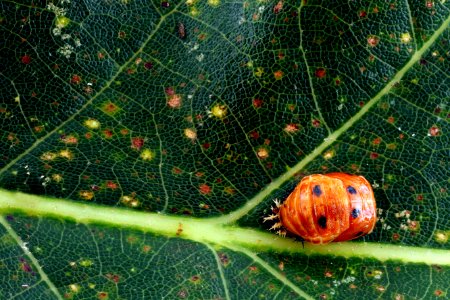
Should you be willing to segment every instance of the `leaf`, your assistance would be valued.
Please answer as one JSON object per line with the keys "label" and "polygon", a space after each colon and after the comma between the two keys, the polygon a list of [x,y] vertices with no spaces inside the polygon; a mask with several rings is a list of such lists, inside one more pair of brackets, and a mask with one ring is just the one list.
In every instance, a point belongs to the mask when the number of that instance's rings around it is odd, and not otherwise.
{"label": "leaf", "polygon": [[[1,130],[0,210],[3,214],[0,238],[1,298],[32,299],[160,299],[200,299],[307,298],[334,299],[361,298],[428,299],[448,296],[449,238],[449,108],[450,4],[446,1],[387,2],[343,1],[184,1],[23,1],[16,3],[3,0],[0,19],[2,47],[1,92]],[[276,236],[263,221],[275,199],[284,199],[304,175],[336,171],[364,175],[373,185],[380,216],[374,232],[356,241],[316,246]]]}

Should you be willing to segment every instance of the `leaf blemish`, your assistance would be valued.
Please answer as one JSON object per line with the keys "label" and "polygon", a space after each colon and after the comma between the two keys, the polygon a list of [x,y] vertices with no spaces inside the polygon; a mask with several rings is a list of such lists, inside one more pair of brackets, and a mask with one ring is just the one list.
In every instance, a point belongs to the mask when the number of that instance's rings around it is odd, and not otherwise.
{"label": "leaf blemish", "polygon": [[99,121],[95,119],[89,119],[85,120],[84,124],[87,128],[92,129],[96,129],[100,128],[101,125]]}
{"label": "leaf blemish", "polygon": [[317,68],[315,72],[315,77],[320,78],[320,79],[325,77],[327,72],[326,73],[326,69],[321,67],[319,68]]}
{"label": "leaf blemish", "polygon": [[300,125],[295,123],[290,123],[285,126],[284,131],[291,134],[297,133],[300,129]]}
{"label": "leaf blemish", "polygon": [[174,88],[172,87],[167,87],[165,90],[166,97],[167,99],[167,106],[173,109],[177,109],[181,108],[182,104],[182,96],[178,94],[176,94]]}
{"label": "leaf blemish", "polygon": [[186,37],[186,29],[184,24],[180,22],[179,22],[177,27],[178,29],[178,35],[180,39],[185,39]]}
{"label": "leaf blemish", "polygon": [[144,144],[144,138],[140,137],[133,137],[131,140],[131,148],[140,151]]}
{"label": "leaf blemish", "polygon": [[141,158],[145,161],[150,161],[154,159],[156,155],[155,156],[155,152],[149,149],[144,149],[140,155]]}
{"label": "leaf blemish", "polygon": [[257,149],[257,154],[258,158],[262,159],[263,160],[268,158],[269,156],[269,150],[265,147],[261,147]]}
{"label": "leaf blemish", "polygon": [[209,111],[207,112],[210,117],[215,117],[219,119],[223,119],[227,114],[227,108],[225,105],[221,104],[217,104],[212,107],[211,111]]}
{"label": "leaf blemish", "polygon": [[380,38],[374,35],[369,35],[367,38],[367,42],[368,46],[372,47],[376,47],[378,44],[380,40]]}
{"label": "leaf blemish", "polygon": [[253,99],[252,103],[254,108],[260,108],[262,106],[263,102],[263,100],[256,98],[254,99]]}
{"label": "leaf blemish", "polygon": [[23,55],[21,59],[21,62],[26,65],[30,64],[32,60],[31,57],[32,56],[27,55]]}
{"label": "leaf blemish", "polygon": [[434,136],[432,137],[439,136],[441,133],[440,128],[435,125],[434,125],[429,129],[428,134],[428,136]]}
{"label": "leaf blemish", "polygon": [[197,137],[197,131],[193,128],[185,128],[184,131],[184,136],[192,141],[195,141]]}
{"label": "leaf blemish", "polygon": [[204,195],[208,195],[211,194],[212,190],[212,189],[209,185],[205,184],[201,184],[199,187],[199,189],[200,193]]}

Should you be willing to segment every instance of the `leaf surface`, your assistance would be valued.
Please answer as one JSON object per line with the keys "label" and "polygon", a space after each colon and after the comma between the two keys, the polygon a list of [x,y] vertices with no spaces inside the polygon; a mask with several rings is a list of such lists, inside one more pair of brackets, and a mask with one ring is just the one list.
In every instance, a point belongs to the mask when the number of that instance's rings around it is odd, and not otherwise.
{"label": "leaf surface", "polygon": [[[1,2],[0,31],[2,41],[0,85],[2,98],[1,113],[0,210],[3,214],[0,241],[1,298],[30,299],[160,299],[290,299],[336,299],[361,298],[428,299],[448,296],[449,179],[450,7],[448,1],[350,1],[124,1]],[[266,231],[272,225],[263,222],[275,198],[284,199],[305,174],[340,172],[364,175],[373,185],[380,217],[373,233],[356,241],[319,247],[284,239]]]}

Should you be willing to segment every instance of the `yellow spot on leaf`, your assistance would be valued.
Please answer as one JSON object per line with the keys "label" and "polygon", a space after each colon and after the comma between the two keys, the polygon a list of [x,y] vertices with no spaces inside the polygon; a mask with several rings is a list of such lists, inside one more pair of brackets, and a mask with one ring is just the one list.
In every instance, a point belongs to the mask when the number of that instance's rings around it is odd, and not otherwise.
{"label": "yellow spot on leaf", "polygon": [[436,231],[434,235],[436,242],[440,243],[441,244],[446,244],[448,242],[450,231]]}
{"label": "yellow spot on leaf", "polygon": [[227,109],[225,105],[221,104],[216,104],[216,105],[212,107],[211,112],[212,116],[216,117],[217,118],[221,119],[225,117],[227,113]]}
{"label": "yellow spot on leaf", "polygon": [[64,16],[59,16],[58,18],[57,16],[56,23],[56,27],[60,28],[64,28],[68,26],[70,24],[71,20],[68,18]]}
{"label": "yellow spot on leaf", "polygon": [[150,161],[154,159],[155,155],[154,151],[153,151],[149,149],[144,149],[140,155],[141,158],[146,161]]}
{"label": "yellow spot on leaf", "polygon": [[328,160],[333,158],[335,155],[335,151],[333,150],[330,150],[326,151],[323,155],[324,159]]}
{"label": "yellow spot on leaf", "polygon": [[74,156],[74,155],[71,151],[67,149],[65,149],[61,150],[58,154],[59,156],[68,160],[72,160]]}
{"label": "yellow spot on leaf", "polygon": [[79,197],[83,199],[84,200],[90,200],[94,197],[94,193],[92,191],[82,190],[79,193]]}
{"label": "yellow spot on leaf", "polygon": [[98,129],[101,125],[99,121],[95,119],[87,119],[84,123],[84,125],[90,129]]}
{"label": "yellow spot on leaf", "polygon": [[93,265],[93,264],[92,260],[88,259],[84,259],[79,262],[80,266],[87,267],[89,267]]}
{"label": "yellow spot on leaf", "polygon": [[186,128],[185,130],[184,128],[184,133],[185,137],[189,138],[187,139],[195,140],[197,137],[197,133],[195,129],[191,128]]}
{"label": "yellow spot on leaf", "polygon": [[130,201],[129,206],[132,207],[137,207],[141,204],[140,203],[138,200],[134,199],[135,200]]}
{"label": "yellow spot on leaf", "polygon": [[367,272],[367,276],[370,277],[372,277],[381,278],[381,277],[383,274],[384,273],[380,270],[374,269],[376,270],[370,270]]}
{"label": "yellow spot on leaf", "polygon": [[80,291],[80,286],[77,284],[71,284],[70,283],[69,288],[72,292],[77,293]]}
{"label": "yellow spot on leaf", "polygon": [[261,159],[265,159],[269,157],[269,152],[265,147],[261,147],[257,149],[257,156]]}
{"label": "yellow spot on leaf", "polygon": [[397,146],[395,143],[390,143],[386,145],[386,148],[389,150],[395,150]]}
{"label": "yellow spot on leaf", "polygon": [[132,196],[126,195],[121,198],[121,202],[126,203],[127,203],[131,202],[134,198]]}
{"label": "yellow spot on leaf", "polygon": [[200,11],[195,7],[191,7],[189,12],[191,16],[194,16],[195,17],[199,15],[200,13]]}
{"label": "yellow spot on leaf", "polygon": [[264,69],[262,67],[258,67],[255,72],[254,71],[255,76],[260,77],[264,74]]}
{"label": "yellow spot on leaf", "polygon": [[216,7],[220,4],[220,0],[208,0],[208,5],[215,7]]}
{"label": "yellow spot on leaf", "polygon": [[130,194],[132,195],[125,195],[121,197],[121,202],[125,205],[129,207],[137,207],[140,205],[140,201],[136,198],[134,193]]}
{"label": "yellow spot on leaf", "polygon": [[53,174],[51,177],[53,181],[57,182],[55,183],[59,183],[63,180],[63,176],[60,174]]}
{"label": "yellow spot on leaf", "polygon": [[401,42],[405,44],[406,44],[410,43],[412,38],[411,37],[410,33],[408,32],[404,33],[402,33],[400,37]]}
{"label": "yellow spot on leaf", "polygon": [[40,157],[41,160],[50,161],[51,161],[57,158],[59,156],[55,153],[51,152],[47,152],[43,153]]}
{"label": "yellow spot on leaf", "polygon": [[385,177],[386,181],[391,182],[395,179],[395,176],[391,174],[389,174],[385,175]]}

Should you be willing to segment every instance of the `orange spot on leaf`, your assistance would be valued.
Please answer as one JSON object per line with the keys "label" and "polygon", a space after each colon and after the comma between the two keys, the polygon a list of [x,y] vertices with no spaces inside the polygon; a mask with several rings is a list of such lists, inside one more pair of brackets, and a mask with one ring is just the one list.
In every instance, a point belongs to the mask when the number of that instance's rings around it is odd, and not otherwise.
{"label": "orange spot on leaf", "polygon": [[315,76],[318,78],[324,78],[326,75],[326,69],[324,68],[317,68],[315,72]]}
{"label": "orange spot on leaf", "polygon": [[438,127],[434,125],[429,129],[429,134],[432,136],[438,136],[440,135],[440,131],[439,127]]}
{"label": "orange spot on leaf", "polygon": [[199,188],[200,193],[204,195],[207,195],[211,193],[212,189],[211,187],[206,184],[201,184]]}
{"label": "orange spot on leaf", "polygon": [[131,141],[131,148],[136,150],[140,150],[143,147],[144,143],[144,139],[141,137],[133,137]]}
{"label": "orange spot on leaf", "polygon": [[77,85],[81,83],[82,79],[80,78],[82,77],[76,74],[75,74],[73,75],[72,76],[72,77],[70,81],[73,84],[77,84]]}
{"label": "orange spot on leaf", "polygon": [[284,75],[283,71],[279,70],[274,72],[274,76],[276,80],[280,80],[282,79]]}
{"label": "orange spot on leaf", "polygon": [[257,99],[253,99],[253,106],[256,108],[260,108],[262,106],[263,102],[263,100],[259,99],[255,98]]}

